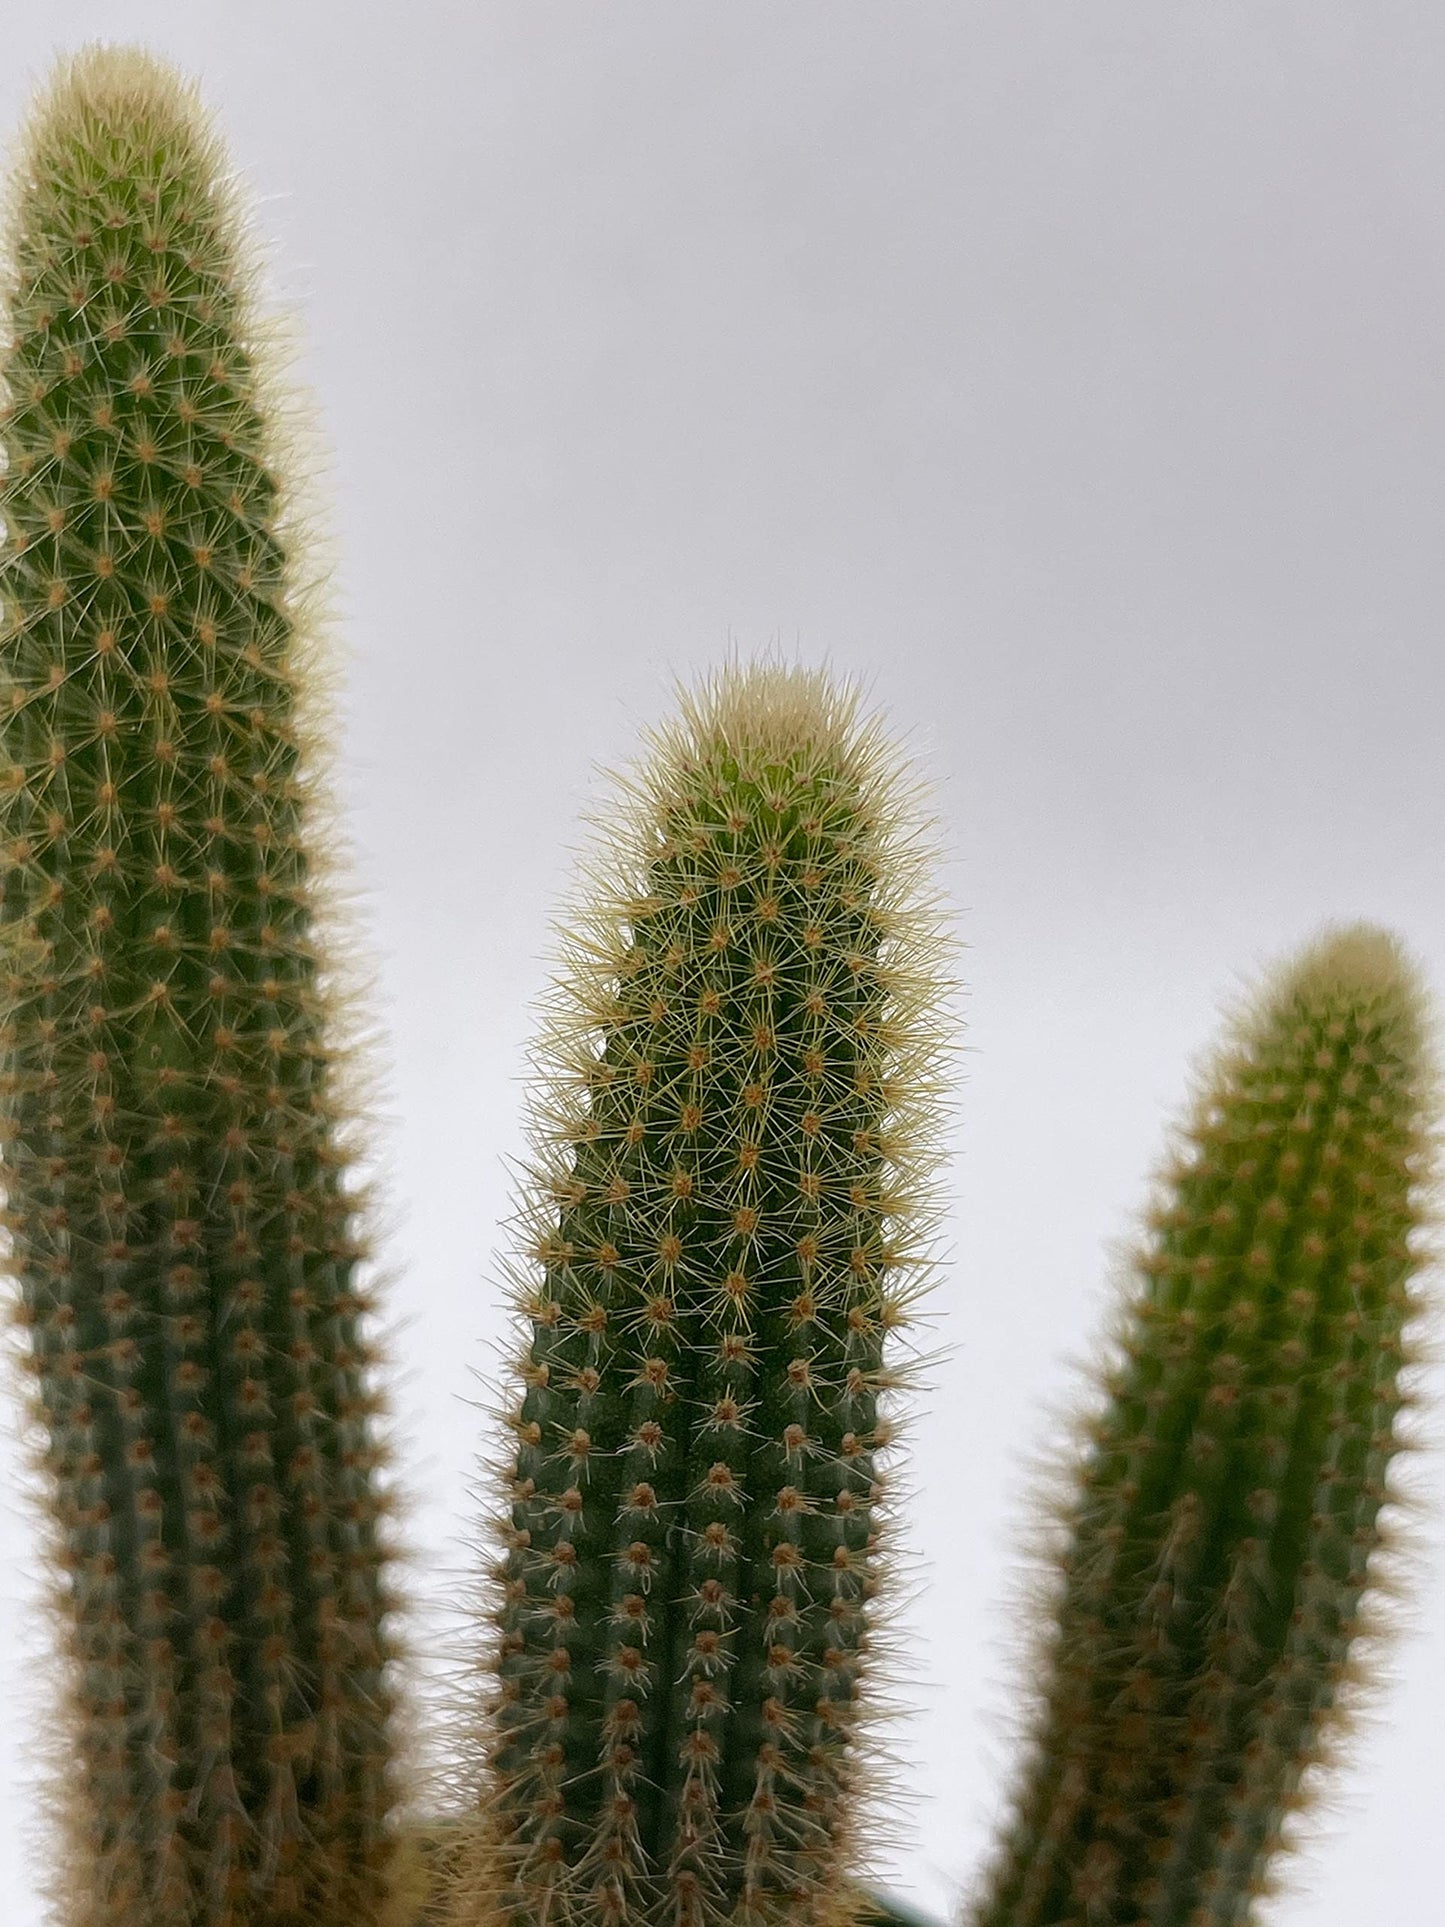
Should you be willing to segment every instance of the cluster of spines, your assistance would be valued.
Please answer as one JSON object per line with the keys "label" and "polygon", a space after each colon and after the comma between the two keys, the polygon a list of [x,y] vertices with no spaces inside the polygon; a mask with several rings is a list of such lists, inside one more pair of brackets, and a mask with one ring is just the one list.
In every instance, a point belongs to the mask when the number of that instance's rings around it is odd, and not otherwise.
{"label": "cluster of spines", "polygon": [[657,752],[571,951],[538,1066],[537,1154],[524,1220],[534,1268],[522,1282],[524,1341],[494,1630],[499,1697],[489,1727],[487,1828],[453,1899],[454,1920],[478,1918],[483,1897],[513,1921],[769,1922],[845,1913],[862,1681],[877,1584],[886,1394],[900,1376],[888,1341],[904,1324],[927,1247],[939,964],[895,773],[885,749],[823,677],[762,667],[728,673],[698,698]]}
{"label": "cluster of spines", "polygon": [[59,1887],[68,1918],[87,1927],[265,1927],[379,1919],[389,1855],[383,1558],[363,1260],[316,948],[312,804],[300,730],[303,624],[240,228],[223,155],[187,88],[144,55],[102,49],[68,61],[35,109],[11,189],[0,601],[4,1063],[0,1108],[9,1235],[65,1565],[61,1594],[75,1676],[77,1780],[62,1790],[72,1839]]}
{"label": "cluster of spines", "polygon": [[1241,1927],[1269,1885],[1271,1864],[1348,1707],[1394,1453],[1420,1253],[1410,1238],[1427,1212],[1432,1088],[1421,988],[1390,937],[1363,925],[1323,937],[1270,983],[1214,1066],[1137,1267],[1136,1290],[1120,1329],[1119,1355],[1060,1521],[1067,1535],[1039,1715],[1002,1848],[974,1921],[989,1927]]}

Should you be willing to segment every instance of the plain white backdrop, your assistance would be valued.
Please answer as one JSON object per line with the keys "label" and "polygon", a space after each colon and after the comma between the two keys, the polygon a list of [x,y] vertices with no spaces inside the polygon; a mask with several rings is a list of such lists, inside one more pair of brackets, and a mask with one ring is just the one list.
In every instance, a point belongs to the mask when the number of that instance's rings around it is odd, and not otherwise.
{"label": "plain white backdrop", "polygon": [[[0,121],[8,130],[55,52],[97,37],[142,41],[200,77],[254,192],[334,463],[331,496],[346,647],[341,781],[388,1065],[382,1129],[399,1390],[423,1600],[454,1594],[479,1420],[469,1403],[497,1332],[496,1253],[515,1155],[529,1010],[582,814],[668,702],[672,677],[766,646],[864,678],[935,784],[945,886],[960,909],[968,1024],[937,1338],[951,1347],[915,1429],[914,1596],[898,1627],[915,1677],[888,1877],[939,1915],[957,1907],[1002,1795],[1009,1685],[1007,1597],[1026,1458],[1101,1315],[1109,1244],[1127,1233],[1222,996],[1328,917],[1370,916],[1398,929],[1445,989],[1444,593],[1445,13],[1401,0],[875,0],[517,0],[55,1],[5,12]],[[1445,1701],[1445,1560],[1436,1553],[1378,1721],[1356,1748],[1277,1927],[1340,1927],[1432,1917]],[[6,1927],[41,1921],[24,1750],[36,1635],[36,1550],[9,1444],[0,1460],[0,1890]],[[1435,1460],[1419,1475],[1445,1540],[1445,1481]]]}

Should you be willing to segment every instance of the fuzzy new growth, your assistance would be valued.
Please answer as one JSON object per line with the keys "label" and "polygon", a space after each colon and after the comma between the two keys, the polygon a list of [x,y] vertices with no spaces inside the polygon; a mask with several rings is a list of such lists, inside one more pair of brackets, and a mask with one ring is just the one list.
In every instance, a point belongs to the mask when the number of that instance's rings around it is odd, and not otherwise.
{"label": "fuzzy new growth", "polygon": [[854,1748],[878,1581],[885,1395],[898,1380],[889,1339],[906,1324],[931,1235],[940,977],[939,932],[920,890],[921,854],[889,750],[822,675],[757,667],[728,672],[694,698],[633,785],[631,820],[609,843],[570,945],[537,1064],[536,1157],[523,1216],[532,1268],[519,1284],[525,1347],[514,1409],[493,1660],[501,1688],[486,1739],[488,1812],[448,1904],[453,1922],[773,1922],[845,1915],[859,1766]]}
{"label": "fuzzy new growth", "polygon": [[304,1927],[380,1920],[389,1850],[383,1568],[361,1257],[318,972],[309,769],[298,736],[298,670],[307,638],[246,267],[247,248],[222,152],[189,89],[143,54],[99,49],[67,63],[34,109],[11,189],[0,706],[4,1049],[0,1110],[9,1233],[65,1567],[58,1591],[74,1667],[74,1774],[62,1789],[69,1839],[56,1889],[73,1927]]}
{"label": "fuzzy new growth", "polygon": [[1060,1520],[1067,1532],[1039,1713],[1002,1846],[975,1927],[1240,1927],[1249,1919],[1309,1767],[1340,1723],[1388,1499],[1387,1469],[1398,1448],[1406,1326],[1419,1306],[1410,1280],[1422,1259],[1409,1240],[1426,1215],[1431,1088],[1422,989],[1389,936],[1362,925],[1323,938],[1280,972],[1245,1014],[1210,1071],[1137,1267],[1137,1289],[1119,1332],[1119,1356]]}

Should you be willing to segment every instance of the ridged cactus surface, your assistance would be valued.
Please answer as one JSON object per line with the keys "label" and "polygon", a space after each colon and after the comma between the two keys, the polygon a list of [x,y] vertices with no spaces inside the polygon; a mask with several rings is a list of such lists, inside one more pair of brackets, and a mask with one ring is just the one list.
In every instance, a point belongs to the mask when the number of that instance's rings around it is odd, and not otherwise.
{"label": "ridged cactus surface", "polygon": [[73,1756],[60,1790],[69,1829],[55,1878],[64,1918],[80,1927],[294,1927],[378,1921],[388,1857],[382,1558],[360,1256],[320,980],[298,683],[305,669],[276,433],[227,161],[188,88],[140,53],[96,50],[65,64],[33,111],[11,192],[0,604],[4,1054],[0,1109],[9,1229],[65,1568],[58,1591],[75,1672]]}
{"label": "ridged cactus surface", "polygon": [[1376,1550],[1403,1396],[1400,1377],[1419,1255],[1409,1239],[1426,1211],[1433,1085],[1421,987],[1388,935],[1362,925],[1325,936],[1283,968],[1242,1016],[1211,1070],[1138,1266],[1137,1292],[1120,1330],[1120,1355],[1063,1519],[1069,1535],[1040,1715],[1003,1846],[974,1927],[1237,1927],[1251,1918],[1288,1815],[1307,1797],[1301,1778],[1336,1726]]}
{"label": "ridged cactus surface", "polygon": [[930,1234],[939,955],[900,775],[876,732],[822,676],[764,666],[723,674],[656,745],[572,941],[538,1061],[537,1160],[524,1210],[531,1267],[521,1286],[525,1350],[514,1413],[494,1659],[501,1690],[486,1744],[491,1804],[448,1906],[452,1922],[777,1922],[847,1916],[859,1763],[854,1746],[878,1582],[884,1399],[897,1374],[890,1341],[905,1323]]}

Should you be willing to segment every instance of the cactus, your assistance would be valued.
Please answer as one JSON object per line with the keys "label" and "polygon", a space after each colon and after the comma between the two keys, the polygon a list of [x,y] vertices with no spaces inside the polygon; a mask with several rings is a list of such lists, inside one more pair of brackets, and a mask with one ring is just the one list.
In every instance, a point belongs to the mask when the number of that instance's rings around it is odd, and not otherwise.
{"label": "cactus", "polygon": [[34,109],[11,188],[3,503],[8,544],[0,556],[4,1067],[0,1109],[9,1233],[62,1562],[57,1587],[74,1680],[58,1901],[74,1927],[309,1927],[379,1921],[390,1860],[384,1550],[356,1193],[318,939],[313,740],[304,702],[318,625],[300,577],[273,376],[253,302],[249,247],[221,148],[189,87],[143,53],[93,49],[65,63]]}
{"label": "cactus", "polygon": [[992,1927],[1240,1927],[1268,1883],[1268,1868],[1351,1701],[1362,1615],[1397,1436],[1406,1327],[1417,1307],[1411,1233],[1423,1220],[1432,1090],[1422,989],[1391,938],[1365,925],[1330,933],[1296,956],[1239,1016],[1202,1089],[1138,1263],[1116,1359],[1057,1522],[1066,1538],[1039,1712],[1002,1848],[973,1922]]}
{"label": "cactus", "polygon": [[925,1268],[931,1222],[940,932],[920,888],[920,852],[894,760],[876,731],[822,675],[762,666],[727,672],[687,703],[680,723],[656,741],[572,935],[540,1054],[533,1165],[521,1218],[531,1268],[518,1273],[523,1352],[504,1480],[493,1664],[499,1696],[484,1738],[485,1812],[452,1881],[450,1921],[772,1923],[849,1918],[862,1904],[851,1887],[860,1765],[852,1737],[868,1704],[863,1675],[881,1563],[883,1403],[907,1369],[892,1353]]}
{"label": "cactus", "polygon": [[[913,1917],[864,1885],[879,1621],[891,1510],[884,1468],[934,1228],[946,945],[926,887],[927,851],[895,753],[824,674],[734,667],[689,699],[628,791],[567,944],[542,1043],[515,1295],[521,1346],[496,1497],[498,1539],[463,1802],[394,1839],[384,1478],[354,1136],[317,844],[319,624],[242,213],[195,93],[145,54],[96,49],[64,63],[30,119],[8,207],[0,620],[0,1136],[9,1256],[47,1488],[69,1685],[54,1894],[65,1927],[852,1927]],[[1243,1927],[1355,1697],[1405,1386],[1436,1099],[1423,989],[1391,937],[1359,925],[1322,937],[1241,1010],[1184,1130],[1052,1528],[1058,1548],[1037,1705],[1010,1815],[973,1927]]]}

